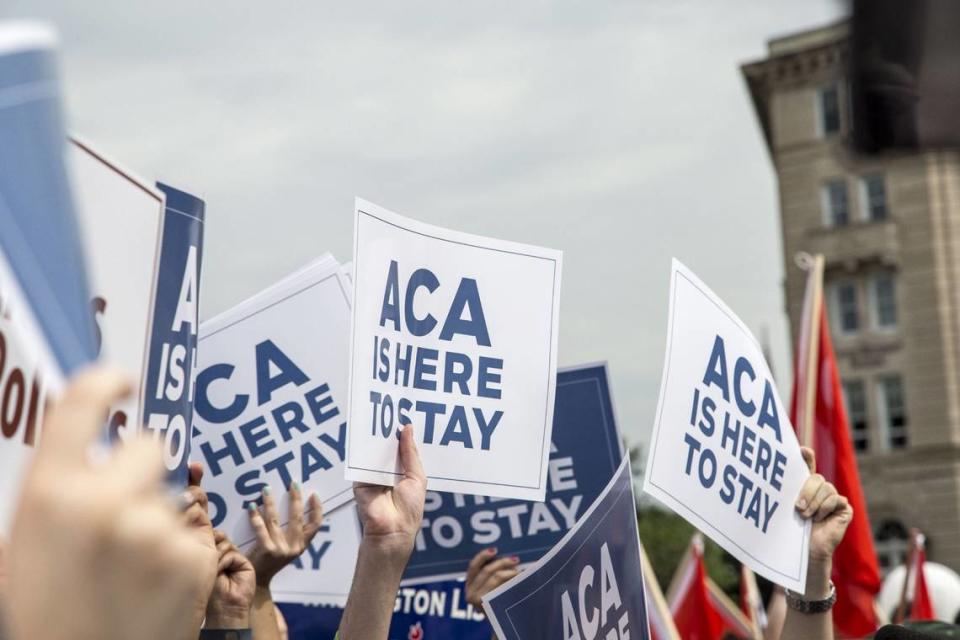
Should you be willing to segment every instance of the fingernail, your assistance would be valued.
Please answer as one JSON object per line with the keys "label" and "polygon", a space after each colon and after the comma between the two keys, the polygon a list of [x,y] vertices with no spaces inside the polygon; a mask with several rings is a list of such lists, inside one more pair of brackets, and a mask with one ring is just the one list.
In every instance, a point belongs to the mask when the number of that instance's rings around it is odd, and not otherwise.
{"label": "fingernail", "polygon": [[797,507],[798,509],[803,510],[807,508],[807,502],[805,499],[801,498],[797,503]]}
{"label": "fingernail", "polygon": [[247,510],[251,512],[251,513],[256,511],[256,503],[252,501],[248,502],[247,502],[246,506]]}
{"label": "fingernail", "polygon": [[498,550],[494,547],[490,547],[492,548],[488,548],[486,551],[488,555],[495,555],[497,551]]}
{"label": "fingernail", "polygon": [[271,494],[271,489],[269,485],[266,485],[262,490],[262,492],[264,496],[270,496]]}
{"label": "fingernail", "polygon": [[397,428],[398,433],[402,433],[404,429],[404,425],[403,424],[399,424]]}
{"label": "fingernail", "polygon": [[518,556],[513,556],[512,555],[511,560],[514,564],[518,564],[520,560]]}
{"label": "fingernail", "polygon": [[296,481],[292,481],[291,484],[291,490],[295,490],[299,492],[300,490],[300,484]]}

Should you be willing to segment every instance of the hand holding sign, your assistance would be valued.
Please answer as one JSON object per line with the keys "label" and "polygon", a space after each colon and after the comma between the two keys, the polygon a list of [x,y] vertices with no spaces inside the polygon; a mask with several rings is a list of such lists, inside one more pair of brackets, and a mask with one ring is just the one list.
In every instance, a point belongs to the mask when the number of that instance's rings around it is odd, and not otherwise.
{"label": "hand holding sign", "polygon": [[414,438],[413,425],[400,426],[399,458],[403,471],[403,478],[392,488],[379,485],[355,483],[354,493],[363,529],[363,539],[381,548],[406,554],[403,559],[405,563],[410,554],[423,517],[426,486],[426,478]]}
{"label": "hand holding sign", "polygon": [[486,594],[502,585],[519,574],[518,564],[520,559],[516,556],[498,558],[496,548],[490,548],[476,554],[469,564],[466,573],[466,596],[468,602],[478,608],[482,608],[482,599]]}

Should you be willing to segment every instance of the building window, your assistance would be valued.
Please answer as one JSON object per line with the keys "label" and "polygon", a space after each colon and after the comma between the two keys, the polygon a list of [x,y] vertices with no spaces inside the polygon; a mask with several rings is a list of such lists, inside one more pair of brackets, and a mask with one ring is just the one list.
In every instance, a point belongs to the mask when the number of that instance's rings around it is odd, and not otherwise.
{"label": "building window", "polygon": [[870,280],[870,294],[874,328],[885,329],[894,328],[897,324],[897,309],[895,280],[894,275],[889,273],[875,276]]}
{"label": "building window", "polygon": [[841,227],[846,226],[849,222],[849,210],[847,186],[846,180],[838,179],[827,182],[823,188],[823,198],[824,220],[826,225],[832,227]]}
{"label": "building window", "polygon": [[867,406],[865,386],[862,380],[850,380],[843,383],[843,389],[854,449],[858,452],[866,452],[869,448],[869,428],[867,414]]}
{"label": "building window", "polygon": [[840,113],[839,96],[837,88],[834,84],[820,89],[817,94],[818,120],[819,133],[821,137],[826,137],[834,135],[840,132],[841,124]]}
{"label": "building window", "polygon": [[833,290],[833,311],[832,315],[835,332],[850,334],[857,332],[859,328],[859,314],[857,290],[856,284],[850,280],[834,283]]}
{"label": "building window", "polygon": [[909,548],[909,538],[907,529],[902,523],[896,520],[884,520],[875,532],[875,550],[878,558],[881,571],[884,576],[897,567],[904,564]]}
{"label": "building window", "polygon": [[882,440],[888,449],[902,449],[908,445],[906,404],[904,397],[902,380],[900,376],[893,375],[879,378],[877,382],[878,413],[880,418]]}
{"label": "building window", "polygon": [[871,221],[881,221],[887,219],[888,214],[885,183],[883,174],[870,174],[862,177],[860,181],[861,189],[861,200],[863,212],[863,219]]}

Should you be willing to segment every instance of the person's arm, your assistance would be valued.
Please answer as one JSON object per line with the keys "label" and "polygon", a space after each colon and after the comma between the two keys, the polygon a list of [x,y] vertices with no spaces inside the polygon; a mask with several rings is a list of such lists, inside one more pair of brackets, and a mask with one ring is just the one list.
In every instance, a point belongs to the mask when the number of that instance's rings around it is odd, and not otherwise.
{"label": "person's arm", "polygon": [[321,527],[323,516],[322,504],[315,494],[309,498],[310,513],[305,520],[301,490],[298,483],[292,482],[289,490],[290,496],[288,520],[286,527],[281,526],[276,502],[272,496],[269,487],[265,487],[262,496],[262,513],[252,501],[248,505],[248,513],[257,541],[248,556],[256,572],[256,590],[251,611],[251,624],[254,640],[281,640],[283,636],[270,589],[270,584],[274,576],[304,552]]}
{"label": "person's arm", "polygon": [[812,450],[804,448],[803,453],[812,474],[805,484],[795,506],[802,518],[812,520],[808,570],[806,586],[804,594],[787,594],[787,611],[780,640],[833,640],[834,636],[830,599],[835,596],[831,579],[833,553],[840,543],[853,515],[853,511],[845,497],[839,495],[835,487],[820,475],[815,473],[815,458]]}
{"label": "person's arm", "polygon": [[355,574],[340,626],[339,640],[386,640],[401,578],[412,551],[422,521],[426,490],[426,478],[414,438],[413,427],[408,424],[402,428],[399,445],[399,456],[404,475],[394,487],[355,483],[354,490],[358,510],[363,527],[363,534]]}

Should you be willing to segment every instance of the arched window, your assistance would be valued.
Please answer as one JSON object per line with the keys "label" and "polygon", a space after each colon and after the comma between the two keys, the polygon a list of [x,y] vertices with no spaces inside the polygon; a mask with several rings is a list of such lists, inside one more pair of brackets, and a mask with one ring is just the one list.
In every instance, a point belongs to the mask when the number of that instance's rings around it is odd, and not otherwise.
{"label": "arched window", "polygon": [[883,520],[875,531],[875,546],[881,571],[885,575],[894,568],[905,562],[909,547],[909,537],[907,528],[900,522],[896,520]]}

